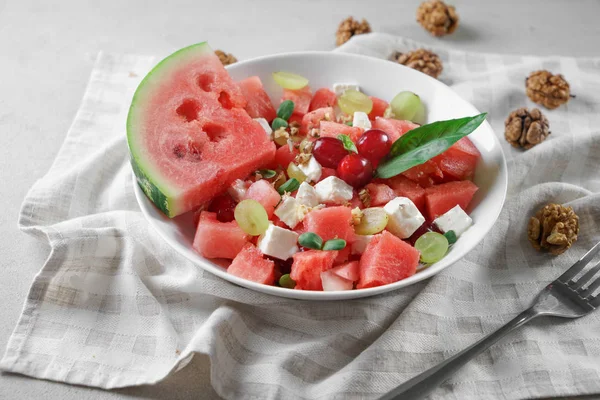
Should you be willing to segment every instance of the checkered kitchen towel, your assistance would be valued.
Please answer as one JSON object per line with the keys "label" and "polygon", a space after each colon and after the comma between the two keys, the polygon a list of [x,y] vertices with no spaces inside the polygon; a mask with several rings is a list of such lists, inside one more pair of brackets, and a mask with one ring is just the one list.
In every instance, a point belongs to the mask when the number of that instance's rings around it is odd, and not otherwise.
{"label": "checkered kitchen towel", "polygon": [[[552,134],[547,141],[526,152],[514,150],[500,138],[509,161],[510,181],[509,196],[500,219],[481,245],[459,262],[428,281],[379,297],[339,302],[307,302],[275,298],[232,285],[203,271],[171,250],[144,220],[136,203],[124,129],[127,109],[136,85],[155,62],[153,58],[102,54],[97,60],[79,112],[50,171],[34,185],[25,198],[19,224],[23,231],[49,243],[52,252],[33,284],[1,364],[3,370],[74,384],[113,388],[157,382],[187,363],[194,351],[210,355],[212,384],[223,398],[309,398],[372,399],[439,362],[499,327],[528,305],[533,295],[600,239],[600,59],[479,54],[434,48],[444,61],[442,80],[481,110],[489,111],[489,120],[498,135],[503,135],[503,120],[512,109],[531,104],[524,94],[524,79],[530,71],[543,68],[566,75],[577,97],[555,111],[548,111]],[[434,399],[516,399],[600,393],[600,311],[573,322],[541,319],[514,333],[470,363],[430,396]],[[525,239],[527,216],[547,201],[571,204],[581,218],[581,237],[574,247],[560,257],[536,253]],[[415,42],[382,34],[360,35],[337,50],[386,58],[394,51],[421,47]]]}

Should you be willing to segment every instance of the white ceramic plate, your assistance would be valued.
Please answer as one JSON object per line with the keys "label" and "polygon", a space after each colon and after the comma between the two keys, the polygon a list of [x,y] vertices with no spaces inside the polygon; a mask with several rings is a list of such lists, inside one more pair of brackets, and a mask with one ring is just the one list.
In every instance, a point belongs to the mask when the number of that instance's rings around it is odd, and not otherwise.
{"label": "white ceramic plate", "polygon": [[[474,225],[462,235],[442,260],[408,278],[395,283],[379,287],[349,291],[327,292],[293,290],[256,283],[228,274],[224,268],[202,257],[191,248],[195,230],[191,215],[186,214],[173,219],[168,218],[158,210],[135,184],[135,193],[142,212],[157,231],[176,251],[202,268],[230,282],[257,291],[278,296],[307,300],[338,300],[365,297],[400,289],[435,275],[464,256],[480,242],[493,226],[503,206],[507,187],[507,171],[506,162],[499,142],[489,124],[485,122],[469,136],[482,154],[474,179],[479,189],[470,206]],[[303,52],[274,55],[236,63],[227,68],[234,80],[238,80],[255,75],[259,76],[275,105],[281,94],[281,89],[272,81],[271,72],[286,71],[297,73],[308,78],[312,88],[330,87],[334,83],[358,83],[363,92],[390,101],[399,91],[408,90],[417,93],[426,105],[428,122],[457,118],[479,114],[478,110],[441,82],[417,71],[389,61],[358,55],[327,52]]]}

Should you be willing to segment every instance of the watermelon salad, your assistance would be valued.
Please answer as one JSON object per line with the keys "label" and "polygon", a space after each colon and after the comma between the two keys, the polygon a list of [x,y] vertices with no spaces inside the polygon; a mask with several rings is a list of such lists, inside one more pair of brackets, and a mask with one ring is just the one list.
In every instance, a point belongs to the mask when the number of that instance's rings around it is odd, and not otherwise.
{"label": "watermelon salad", "polygon": [[443,258],[452,244],[473,224],[466,210],[478,187],[471,181],[481,154],[466,135],[478,126],[472,119],[442,121],[425,125],[425,108],[417,94],[401,91],[390,102],[361,92],[359,83],[338,83],[329,88],[312,88],[307,78],[290,72],[275,71],[271,78],[283,89],[280,101],[272,102],[257,75],[235,82],[206,42],[181,49],[158,64],[140,84],[133,98],[126,127],[132,165],[140,187],[151,201],[169,218],[189,212],[198,224],[192,247],[202,256],[227,266],[229,274],[259,283],[299,290],[354,290],[389,284],[406,278]]}

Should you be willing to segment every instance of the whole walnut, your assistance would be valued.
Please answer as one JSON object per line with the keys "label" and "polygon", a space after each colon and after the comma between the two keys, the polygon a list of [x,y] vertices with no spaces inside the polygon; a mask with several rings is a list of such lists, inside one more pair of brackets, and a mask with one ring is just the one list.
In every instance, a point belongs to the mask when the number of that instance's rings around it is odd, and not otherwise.
{"label": "whole walnut", "polygon": [[433,35],[438,37],[453,33],[458,26],[459,17],[453,6],[446,5],[442,0],[430,0],[422,3],[417,10],[417,22]]}
{"label": "whole walnut", "polygon": [[563,76],[559,74],[555,75],[546,70],[539,70],[531,73],[526,80],[526,95],[534,102],[540,104],[549,109],[554,109],[567,102],[571,96],[569,83],[565,80]]}
{"label": "whole walnut", "polygon": [[352,17],[348,17],[340,23],[336,33],[336,45],[339,46],[343,44],[349,40],[352,36],[371,32],[371,28],[369,23],[363,18],[361,22],[360,22]]}
{"label": "whole walnut", "polygon": [[406,53],[397,52],[393,55],[393,59],[400,64],[404,65],[424,73],[435,78],[436,78],[441,74],[443,67],[441,60],[438,55],[428,50],[422,48]]}
{"label": "whole walnut", "polygon": [[238,61],[236,57],[229,53],[224,52],[221,50],[215,50],[215,53],[219,58],[221,62],[224,66],[232,64]]}
{"label": "whole walnut", "polygon": [[566,251],[577,240],[577,236],[579,232],[579,219],[571,207],[567,207],[557,204],[552,203],[545,206],[538,211],[535,216],[531,217],[528,226],[528,238],[530,242],[536,250],[548,250],[551,254],[558,255]]}
{"label": "whole walnut", "polygon": [[548,120],[539,109],[533,108],[531,111],[524,107],[511,112],[505,122],[505,139],[513,146],[529,149],[544,141],[550,133]]}

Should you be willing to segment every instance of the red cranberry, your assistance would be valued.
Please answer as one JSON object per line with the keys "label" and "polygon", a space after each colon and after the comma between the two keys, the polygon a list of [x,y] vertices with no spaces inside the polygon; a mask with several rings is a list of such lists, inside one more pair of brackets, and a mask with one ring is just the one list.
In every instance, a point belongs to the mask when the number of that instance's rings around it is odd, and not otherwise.
{"label": "red cranberry", "polygon": [[234,220],[234,212],[236,205],[235,200],[228,194],[223,194],[214,198],[208,207],[208,211],[215,212],[218,220],[221,222],[230,222]]}
{"label": "red cranberry", "polygon": [[363,186],[370,182],[373,176],[373,168],[371,162],[367,159],[357,154],[349,154],[342,159],[337,168],[337,176],[353,187],[358,188]]}
{"label": "red cranberry", "polygon": [[387,134],[381,130],[377,129],[371,129],[362,134],[357,143],[357,147],[359,154],[366,158],[375,165],[377,165],[381,159],[387,155],[391,149],[392,143]]}
{"label": "red cranberry", "polygon": [[336,138],[328,137],[324,137],[316,140],[313,148],[312,153],[315,158],[323,167],[332,168],[336,169],[339,163],[349,152],[344,147],[342,142]]}

